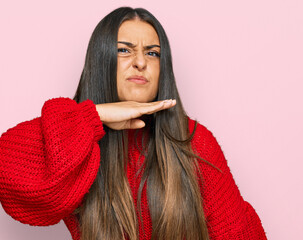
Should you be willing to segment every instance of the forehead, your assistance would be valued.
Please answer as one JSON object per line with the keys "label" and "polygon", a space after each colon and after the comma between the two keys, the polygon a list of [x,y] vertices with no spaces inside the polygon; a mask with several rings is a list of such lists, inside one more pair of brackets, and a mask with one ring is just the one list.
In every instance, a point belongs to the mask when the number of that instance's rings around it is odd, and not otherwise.
{"label": "forehead", "polygon": [[158,36],[155,30],[149,23],[140,20],[134,19],[136,20],[128,20],[122,23],[119,29],[118,34],[118,41],[127,41],[136,44],[142,42],[146,44],[156,44],[160,45]]}

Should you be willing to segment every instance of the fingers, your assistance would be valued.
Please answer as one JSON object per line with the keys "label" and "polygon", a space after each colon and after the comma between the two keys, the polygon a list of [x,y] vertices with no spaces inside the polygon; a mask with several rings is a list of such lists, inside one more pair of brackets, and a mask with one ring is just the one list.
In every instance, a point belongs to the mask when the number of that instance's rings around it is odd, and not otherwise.
{"label": "fingers", "polygon": [[169,99],[169,100],[160,101],[152,103],[154,104],[148,107],[144,107],[143,110],[142,115],[145,114],[152,114],[159,111],[170,108],[176,105],[176,100]]}
{"label": "fingers", "polygon": [[164,109],[167,109],[172,107],[176,105],[176,100],[174,99],[175,100],[169,99],[171,100],[165,100],[163,101],[164,105]]}

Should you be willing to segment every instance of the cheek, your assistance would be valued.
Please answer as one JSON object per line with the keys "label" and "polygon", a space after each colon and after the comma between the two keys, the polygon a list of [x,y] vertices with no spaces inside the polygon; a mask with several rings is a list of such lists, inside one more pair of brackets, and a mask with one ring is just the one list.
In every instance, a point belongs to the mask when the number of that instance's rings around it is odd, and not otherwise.
{"label": "cheek", "polygon": [[117,63],[117,76],[123,77],[124,76],[128,73],[127,72],[131,66],[131,64],[132,60],[129,58],[118,58]]}
{"label": "cheek", "polygon": [[160,71],[159,67],[156,66],[152,69],[154,70],[150,73],[152,73],[153,83],[153,88],[152,86],[151,91],[150,93],[152,98],[151,100],[152,100],[157,96],[159,87],[159,79]]}
{"label": "cheek", "polygon": [[154,87],[154,97],[156,97],[158,93],[159,87],[159,81],[157,81]]}
{"label": "cheek", "polygon": [[157,86],[158,85],[160,73],[160,64],[159,62],[157,63],[153,63],[151,67],[151,74],[155,82],[157,82]]}

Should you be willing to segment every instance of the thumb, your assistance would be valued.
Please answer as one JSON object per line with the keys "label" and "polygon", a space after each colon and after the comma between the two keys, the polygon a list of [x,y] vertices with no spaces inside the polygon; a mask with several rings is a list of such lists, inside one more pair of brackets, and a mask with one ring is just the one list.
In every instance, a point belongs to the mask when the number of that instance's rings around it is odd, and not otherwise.
{"label": "thumb", "polygon": [[133,119],[129,120],[129,129],[134,129],[143,128],[145,126],[145,122],[139,119]]}

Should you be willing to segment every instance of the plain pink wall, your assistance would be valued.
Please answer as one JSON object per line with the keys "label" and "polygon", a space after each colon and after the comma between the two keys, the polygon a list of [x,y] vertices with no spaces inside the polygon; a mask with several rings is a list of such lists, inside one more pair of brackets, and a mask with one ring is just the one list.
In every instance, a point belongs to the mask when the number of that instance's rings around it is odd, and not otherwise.
{"label": "plain pink wall", "polygon": [[[222,147],[243,197],[253,205],[260,217],[269,239],[281,240],[290,239],[303,239],[302,224],[302,170],[303,102],[303,2],[299,0],[258,0],[252,1],[234,0],[226,1],[222,0],[210,1],[201,0],[180,2],[156,0],[142,1],[61,1],[57,0],[47,1],[1,1],[0,12],[0,133],[22,121],[39,116],[42,105],[47,99],[60,96],[73,97],[83,65],[87,44],[92,31],[99,20],[116,7],[128,5],[134,7],[143,7],[148,9],[160,20],[167,32],[171,45],[173,56],[175,73],[181,96],[188,114],[197,119],[214,133]],[[62,223],[49,227],[31,227],[15,221],[0,208],[0,240],[71,239],[70,234]]]}

